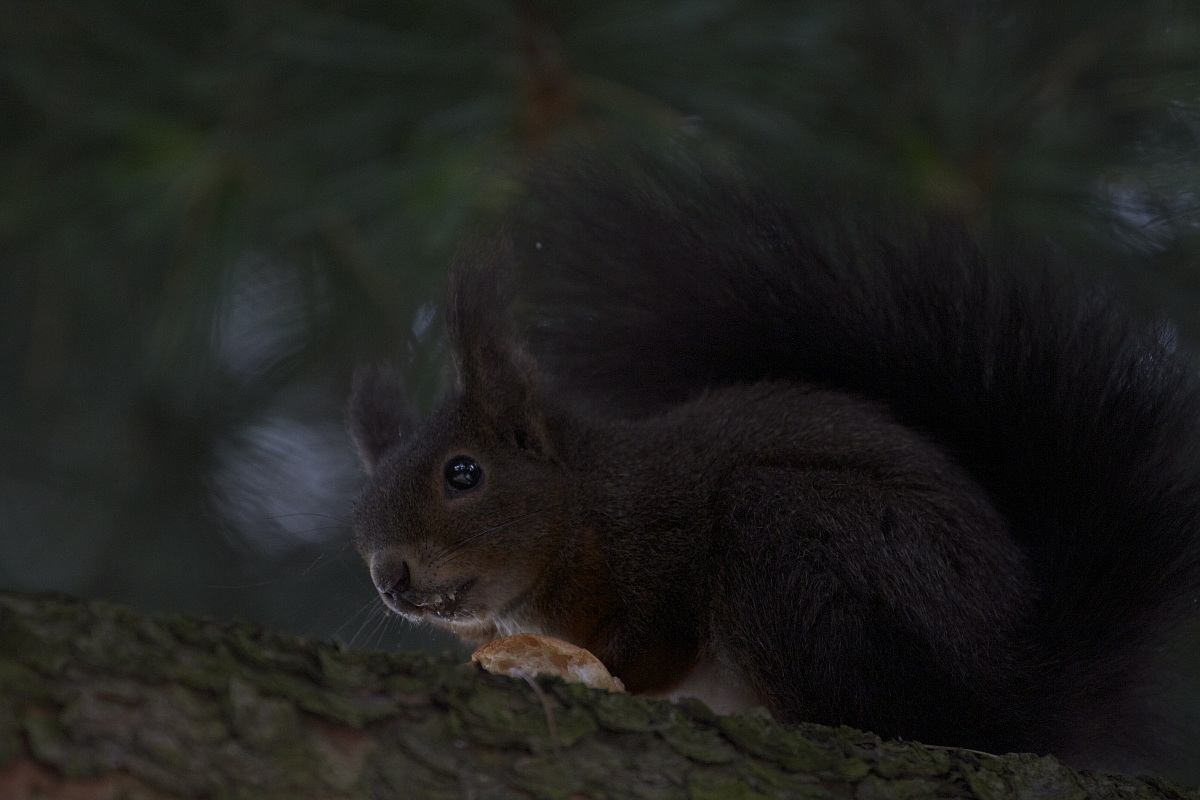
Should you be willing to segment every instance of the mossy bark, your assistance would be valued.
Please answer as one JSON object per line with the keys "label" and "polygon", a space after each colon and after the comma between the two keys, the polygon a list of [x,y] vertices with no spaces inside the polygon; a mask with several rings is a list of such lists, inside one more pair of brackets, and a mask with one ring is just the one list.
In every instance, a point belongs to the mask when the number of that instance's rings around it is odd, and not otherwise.
{"label": "mossy bark", "polygon": [[417,655],[355,652],[330,644],[272,634],[247,624],[228,625],[187,618],[150,618],[118,606],[56,597],[0,594],[0,798],[127,798],[573,798],[769,798],[1049,797],[1200,797],[1161,781],[1079,774],[1046,757],[989,755],[890,742],[854,730],[806,726],[783,729],[761,713],[719,718],[700,703],[673,704],[540,680],[536,690],[524,682]]}

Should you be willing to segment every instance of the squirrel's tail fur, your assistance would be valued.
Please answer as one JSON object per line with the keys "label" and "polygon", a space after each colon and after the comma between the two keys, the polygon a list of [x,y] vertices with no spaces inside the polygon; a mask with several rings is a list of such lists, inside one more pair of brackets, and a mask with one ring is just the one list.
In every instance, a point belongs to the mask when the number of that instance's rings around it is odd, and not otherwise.
{"label": "squirrel's tail fur", "polygon": [[714,170],[663,166],[646,159],[633,170],[600,165],[552,169],[538,182],[514,238],[525,275],[529,345],[556,387],[612,413],[642,415],[720,384],[784,378],[843,389],[872,399],[945,450],[985,486],[1032,562],[1040,593],[1025,636],[1035,673],[1022,677],[1028,697],[1014,699],[1043,730],[1031,738],[1060,753],[1148,721],[1134,719],[1156,647],[1200,604],[1200,386],[1196,366],[1169,324],[1143,322],[1110,292],[1063,265],[1066,259],[1050,247],[1022,247],[993,236],[984,241],[953,222],[901,220],[902,214],[855,213],[851,204],[826,197],[792,202]]}

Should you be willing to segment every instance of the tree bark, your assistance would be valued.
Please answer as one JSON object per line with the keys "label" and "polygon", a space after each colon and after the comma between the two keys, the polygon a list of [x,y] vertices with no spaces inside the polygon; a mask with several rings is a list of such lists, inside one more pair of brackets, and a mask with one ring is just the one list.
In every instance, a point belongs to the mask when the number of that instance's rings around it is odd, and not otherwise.
{"label": "tree bark", "polygon": [[1072,771],[1051,758],[1003,756],[891,742],[855,730],[808,725],[783,728],[760,712],[721,718],[696,701],[675,704],[539,679],[535,685],[420,655],[370,653],[266,632],[248,624],[222,624],[190,618],[152,618],[109,604],[48,596],[0,594],[0,799],[131,800],[175,798],[628,798],[906,798],[913,797],[1200,798],[1200,794],[1157,780],[1093,775]]}

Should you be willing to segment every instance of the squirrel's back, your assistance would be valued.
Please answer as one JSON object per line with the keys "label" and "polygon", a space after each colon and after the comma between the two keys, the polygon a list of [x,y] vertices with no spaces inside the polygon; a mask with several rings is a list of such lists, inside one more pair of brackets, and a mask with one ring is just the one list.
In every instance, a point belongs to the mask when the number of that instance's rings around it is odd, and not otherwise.
{"label": "squirrel's back", "polygon": [[1113,292],[1074,272],[1051,247],[1020,247],[998,237],[977,237],[960,224],[855,212],[838,200],[794,204],[716,172],[645,163],[636,170],[611,170],[607,164],[553,171],[535,187],[528,215],[514,228],[518,259],[525,267],[530,347],[556,389],[623,416],[644,416],[717,386],[773,379],[795,380],[854,393],[881,405],[964,467],[986,490],[1030,560],[1038,588],[1024,638],[1037,666],[1023,679],[1044,731],[1030,738],[1067,757],[1097,741],[1120,742],[1119,731],[1153,724],[1137,701],[1151,681],[1155,652],[1200,603],[1200,391],[1196,361],[1185,352],[1172,326],[1141,321]]}

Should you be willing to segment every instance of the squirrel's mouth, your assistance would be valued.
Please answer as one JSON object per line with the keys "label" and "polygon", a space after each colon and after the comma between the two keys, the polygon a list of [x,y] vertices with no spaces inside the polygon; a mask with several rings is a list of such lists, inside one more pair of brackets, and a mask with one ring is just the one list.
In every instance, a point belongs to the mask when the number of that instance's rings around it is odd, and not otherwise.
{"label": "squirrel's mouth", "polygon": [[476,583],[476,579],[471,579],[451,588],[428,591],[412,588],[402,592],[380,593],[384,603],[396,613],[414,619],[418,619],[428,616],[447,618],[456,616],[461,610],[464,597]]}

